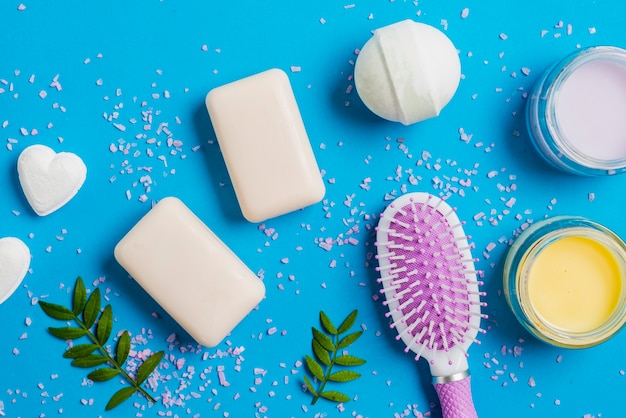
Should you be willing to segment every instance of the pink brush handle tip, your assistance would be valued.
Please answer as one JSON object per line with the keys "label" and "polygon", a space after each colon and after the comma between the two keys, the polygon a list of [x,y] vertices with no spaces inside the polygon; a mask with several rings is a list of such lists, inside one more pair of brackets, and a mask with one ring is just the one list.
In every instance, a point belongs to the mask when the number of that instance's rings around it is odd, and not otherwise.
{"label": "pink brush handle tip", "polygon": [[433,383],[441,404],[443,418],[477,418],[477,414],[473,403],[470,384],[470,375],[459,380],[443,383]]}

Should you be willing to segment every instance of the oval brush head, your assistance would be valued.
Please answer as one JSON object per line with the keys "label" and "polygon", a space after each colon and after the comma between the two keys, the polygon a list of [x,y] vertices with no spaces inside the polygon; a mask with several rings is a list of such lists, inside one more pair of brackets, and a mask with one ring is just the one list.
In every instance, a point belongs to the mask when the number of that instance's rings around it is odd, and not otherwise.
{"label": "oval brush head", "polygon": [[454,209],[441,199],[426,193],[417,192],[403,195],[392,202],[381,215],[377,229],[377,256],[384,303],[389,309],[387,316],[392,318],[391,327],[398,331],[397,339],[402,339],[406,346],[405,352],[414,351],[416,360],[423,356],[428,360],[445,417],[475,417],[476,413],[470,396],[467,350],[476,339],[477,332],[485,332],[480,329],[481,307],[479,285],[469,243]]}

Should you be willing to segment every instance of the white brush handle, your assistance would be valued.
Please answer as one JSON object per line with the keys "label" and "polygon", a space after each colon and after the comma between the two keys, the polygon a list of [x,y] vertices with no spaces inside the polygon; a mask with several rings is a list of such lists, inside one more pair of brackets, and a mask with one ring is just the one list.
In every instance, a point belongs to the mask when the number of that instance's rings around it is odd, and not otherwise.
{"label": "white brush handle", "polygon": [[435,378],[433,384],[438,395],[441,405],[443,418],[477,418],[477,413],[474,406],[472,398],[469,373],[464,373],[460,379],[440,378]]}

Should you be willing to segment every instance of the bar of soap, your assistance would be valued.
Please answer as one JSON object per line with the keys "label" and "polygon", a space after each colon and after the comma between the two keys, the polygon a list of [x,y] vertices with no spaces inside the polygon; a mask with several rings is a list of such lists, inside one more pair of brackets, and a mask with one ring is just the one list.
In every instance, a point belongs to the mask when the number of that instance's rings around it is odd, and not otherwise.
{"label": "bar of soap", "polygon": [[380,117],[407,125],[438,116],[443,108],[447,105],[458,88],[461,74],[460,60],[456,49],[451,41],[444,33],[432,26],[410,20],[405,20],[375,30],[373,37],[368,40],[360,52],[355,65],[355,85],[359,96],[367,107]]}
{"label": "bar of soap", "polygon": [[116,246],[114,252],[115,258],[127,271],[161,306],[184,329],[200,344],[211,348],[218,345],[232,330],[264,298],[265,288],[262,282],[206,225],[177,198],[169,197],[163,199],[146,214],[123,238]]}
{"label": "bar of soap", "polygon": [[259,222],[300,209],[318,202],[324,197],[325,189],[287,74],[280,69],[271,69],[213,89],[206,95],[206,104],[243,216],[251,222]]}

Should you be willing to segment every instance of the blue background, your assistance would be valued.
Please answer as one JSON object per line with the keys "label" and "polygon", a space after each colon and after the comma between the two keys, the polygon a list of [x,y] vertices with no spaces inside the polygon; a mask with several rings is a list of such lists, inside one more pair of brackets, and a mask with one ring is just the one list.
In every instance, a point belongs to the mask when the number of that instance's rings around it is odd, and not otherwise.
{"label": "blue background", "polygon": [[[530,146],[524,120],[525,96],[546,66],[577,48],[594,45],[625,45],[626,10],[623,1],[445,1],[259,1],[205,2],[187,0],[79,1],[24,0],[25,10],[18,10],[19,0],[4,0],[0,5],[0,186],[0,235],[21,237],[32,251],[31,271],[13,296],[0,307],[0,416],[212,416],[221,417],[442,416],[425,362],[414,362],[388,328],[375,279],[372,232],[378,215],[395,195],[418,190],[447,196],[464,221],[484,273],[488,333],[469,350],[474,399],[480,417],[623,417],[626,409],[625,333],[596,348],[574,351],[547,346],[526,333],[512,316],[502,295],[501,266],[507,247],[525,224],[551,215],[572,214],[587,216],[626,237],[623,206],[626,177],[582,178],[558,172],[544,163]],[[268,296],[219,347],[199,348],[113,260],[113,246],[156,201],[169,195],[179,196],[265,283]],[[203,103],[209,89],[274,66],[288,72],[327,190],[323,202],[258,225],[243,220]],[[357,51],[369,38],[373,29],[409,18],[443,29],[460,51],[463,77],[456,95],[438,118],[407,127],[377,118],[362,105],[351,80]],[[35,301],[42,299],[68,305],[71,287],[79,274],[91,289],[97,283],[114,308],[114,333],[127,328],[135,338],[134,350],[166,350],[154,396],[170,396],[150,407],[139,397],[106,414],[103,407],[120,382],[89,384],[84,370],[73,368],[61,355],[66,345],[48,334],[45,328],[59,324],[43,315]],[[324,400],[311,407],[309,394],[302,391],[303,356],[310,353],[310,327],[317,324],[321,308],[337,323],[353,309],[359,309],[358,325],[366,332],[350,351],[366,360],[360,380],[335,386],[355,398],[342,408]],[[37,217],[28,206],[17,180],[16,161],[22,149],[38,143],[82,156],[89,170],[84,187],[69,204],[47,217]],[[156,134],[161,123],[182,146],[167,146],[167,133]],[[130,144],[130,154],[109,151],[111,145]],[[160,147],[135,136],[143,134],[160,140]],[[149,113],[153,117],[149,132],[141,118]],[[320,240],[333,241],[330,251],[319,247]],[[50,85],[57,74],[62,90]],[[220,383],[219,369],[230,384]],[[123,132],[111,122],[125,124]]]}

